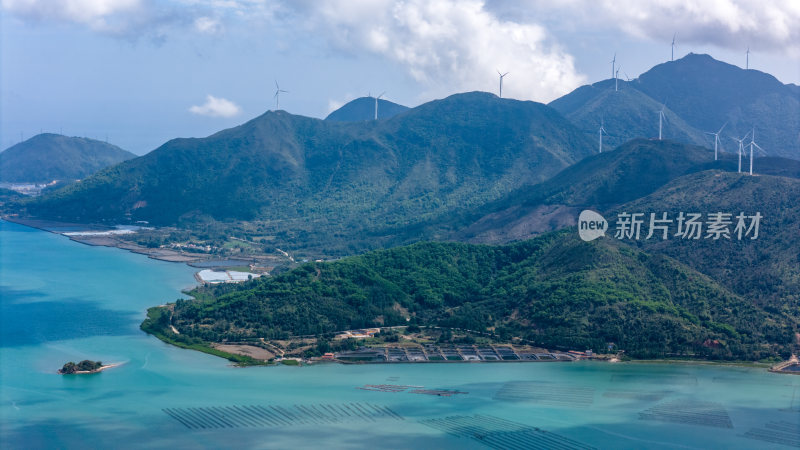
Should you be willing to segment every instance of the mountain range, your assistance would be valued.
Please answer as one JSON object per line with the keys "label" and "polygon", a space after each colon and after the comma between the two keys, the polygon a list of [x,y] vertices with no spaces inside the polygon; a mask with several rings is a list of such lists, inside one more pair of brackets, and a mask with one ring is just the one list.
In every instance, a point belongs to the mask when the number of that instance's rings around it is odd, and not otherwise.
{"label": "mountain range", "polygon": [[540,182],[593,152],[591,141],[553,109],[539,103],[502,99],[490,94],[476,92],[456,95],[441,100],[430,102],[387,120],[345,123],[295,116],[282,111],[267,113],[240,126],[200,139],[174,139],[148,154],[107,169],[87,179],[27,204],[30,214],[63,220],[120,222],[129,218],[161,225],[172,225],[206,218],[217,221],[265,221],[291,230],[322,226],[331,232],[330,222],[342,232],[371,225],[416,223],[458,208],[481,205],[523,185]]}
{"label": "mountain range", "polygon": [[[655,67],[635,80],[615,84],[608,80],[578,89],[548,105],[473,91],[430,102],[374,120],[374,99],[360,98],[321,120],[275,111],[204,138],[174,139],[147,154],[104,169],[79,182],[33,199],[4,196],[2,210],[48,219],[115,224],[142,220],[158,226],[177,226],[188,238],[222,247],[230,236],[266,252],[281,250],[313,257],[341,257],[384,248],[335,263],[304,265],[274,277],[196,292],[202,301],[175,304],[175,324],[186,338],[207,341],[328,332],[373,325],[406,323],[485,330],[546,345],[599,348],[610,342],[620,343],[635,357],[675,355],[755,359],[785,355],[792,347],[800,318],[800,256],[796,240],[800,222],[800,161],[798,141],[798,89],[761,72],[736,68],[703,55],[693,55]],[[620,213],[662,214],[701,213],[757,214],[763,218],[758,239],[615,239]],[[729,146],[731,136],[754,130],[765,155],[756,152],[753,176],[738,172],[738,159]],[[608,235],[590,243],[579,241],[574,224],[582,209],[591,209],[610,219]],[[724,123],[723,150],[716,162],[705,131],[718,130]],[[663,140],[655,139],[660,109],[664,108]],[[607,128],[606,147],[599,153],[599,124]]]}
{"label": "mountain range", "polygon": [[634,80],[619,82],[617,91],[613,79],[581,87],[549,104],[586,132],[597,136],[602,122],[608,134],[608,142],[613,146],[637,137],[658,137],[658,112],[663,108],[666,118],[662,125],[662,136],[667,139],[699,145],[713,145],[713,138],[704,132],[717,132],[725,125],[721,137],[723,149],[734,153],[738,146],[732,138],[740,138],[755,130],[756,141],[764,150],[758,156],[777,156],[800,159],[800,90],[796,85],[782,83],[770,75],[756,70],[746,70],[714,59],[708,55],[691,53],[681,59],[657,65]]}
{"label": "mountain range", "polygon": [[8,148],[0,154],[0,181],[14,183],[47,183],[55,180],[70,181],[84,178],[102,169],[136,157],[136,155],[108,143],[87,138],[71,137],[48,133],[42,133]]}

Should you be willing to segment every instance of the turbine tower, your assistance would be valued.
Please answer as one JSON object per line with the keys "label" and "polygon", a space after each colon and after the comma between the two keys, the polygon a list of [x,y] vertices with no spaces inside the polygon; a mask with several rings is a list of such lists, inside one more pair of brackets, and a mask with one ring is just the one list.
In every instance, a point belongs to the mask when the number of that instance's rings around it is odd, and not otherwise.
{"label": "turbine tower", "polygon": [[705,132],[705,134],[713,135],[715,137],[714,150],[714,160],[717,161],[718,159],[718,146],[721,142],[719,138],[720,134],[727,124],[727,122],[725,122],[725,123],[716,133],[710,132]]}
{"label": "turbine tower", "polygon": [[615,92],[618,91],[618,77],[620,69],[621,68],[617,68],[616,70],[615,79]]}
{"label": "turbine tower", "polygon": [[603,143],[603,136],[604,132],[607,136],[607,133],[603,126],[603,122],[601,119],[601,125],[599,129],[599,153],[602,153]]}
{"label": "turbine tower", "polygon": [[746,69],[750,70],[749,69],[749,53],[750,55],[749,45],[746,52]]}
{"label": "turbine tower", "polygon": [[378,102],[381,97],[385,94],[385,90],[384,92],[379,95],[380,96],[375,97],[374,119],[375,120],[379,119],[378,118]]}
{"label": "turbine tower", "polygon": [[615,53],[613,58],[611,62],[612,64],[612,77],[614,77],[615,73],[615,69],[616,53]]}
{"label": "turbine tower", "polygon": [[279,110],[279,94],[282,93],[288,93],[288,91],[280,89],[276,79],[275,83],[276,85],[276,90],[274,96],[276,103],[276,111]]}
{"label": "turbine tower", "polygon": [[676,34],[675,32],[671,45],[671,61],[674,61],[674,54],[675,42]]}
{"label": "turbine tower", "polygon": [[734,140],[738,142],[739,143],[738,152],[738,173],[741,173],[741,168],[743,149],[743,142],[750,133],[749,131],[748,133],[744,135],[741,139],[731,138]]}
{"label": "turbine tower", "polygon": [[499,75],[499,97],[502,98],[502,89],[503,79],[507,74],[508,76],[509,72],[503,73],[501,73],[498,69],[497,72]]}
{"label": "turbine tower", "polygon": [[665,120],[664,107],[665,109],[665,104],[666,103],[662,104],[662,107],[657,113],[659,117],[659,135],[658,139],[662,141],[662,121]]}
{"label": "turbine tower", "polygon": [[754,138],[755,133],[753,128],[751,137],[750,150],[750,164],[749,173],[752,177],[753,173],[753,148],[754,146],[763,151],[763,149],[759,145],[755,143]]}

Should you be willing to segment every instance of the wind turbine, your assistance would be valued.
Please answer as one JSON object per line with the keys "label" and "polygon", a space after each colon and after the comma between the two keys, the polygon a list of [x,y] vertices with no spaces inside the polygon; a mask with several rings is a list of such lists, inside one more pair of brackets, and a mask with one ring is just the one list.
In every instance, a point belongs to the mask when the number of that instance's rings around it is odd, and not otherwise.
{"label": "wind turbine", "polygon": [[379,95],[380,96],[375,97],[375,103],[374,116],[374,120],[377,120],[378,118],[378,102],[381,97],[385,94],[385,90],[384,92]]}
{"label": "wind turbine", "polygon": [[753,173],[753,148],[754,146],[758,148],[763,151],[763,149],[759,145],[755,143],[754,138],[755,133],[753,128],[751,137],[750,150],[750,164],[749,173],[752,177]]}
{"label": "wind turbine", "polygon": [[676,34],[675,32],[671,45],[671,61],[674,61],[674,54],[675,42]]}
{"label": "wind turbine", "polygon": [[658,139],[661,140],[662,138],[662,121],[666,119],[664,112],[665,104],[666,103],[662,104],[662,107],[657,113],[659,117],[659,135]]}
{"label": "wind turbine", "polygon": [[615,78],[615,92],[618,91],[618,77],[620,69],[621,68],[617,68],[616,71]]}
{"label": "wind turbine", "polygon": [[509,72],[503,73],[501,73],[498,69],[497,72],[498,73],[500,77],[499,82],[499,97],[502,98],[502,89],[503,79],[507,74],[508,76]]}
{"label": "wind turbine", "polygon": [[612,77],[614,77],[615,71],[615,65],[616,57],[616,53],[615,53],[613,58],[611,62],[612,64]]}
{"label": "wind turbine", "polygon": [[276,85],[276,90],[274,96],[276,103],[276,111],[279,110],[279,94],[282,93],[288,93],[288,91],[280,89],[276,79],[275,83]]}
{"label": "wind turbine", "polygon": [[731,138],[734,140],[738,142],[739,143],[738,154],[738,173],[741,173],[741,167],[743,148],[743,142],[750,133],[749,131],[748,133],[744,135],[741,139]]}
{"label": "wind turbine", "polygon": [[599,129],[599,153],[602,153],[603,141],[603,136],[604,132],[607,136],[607,133],[603,126],[603,122],[601,119],[601,125]]}
{"label": "wind turbine", "polygon": [[749,69],[749,52],[750,54],[749,46],[748,46],[746,54],[746,69]]}
{"label": "wind turbine", "polygon": [[717,161],[718,159],[718,146],[721,142],[719,138],[720,132],[724,129],[728,122],[724,122],[726,123],[715,133],[711,132],[705,132],[705,134],[713,135],[715,138],[714,156],[715,156],[714,160]]}

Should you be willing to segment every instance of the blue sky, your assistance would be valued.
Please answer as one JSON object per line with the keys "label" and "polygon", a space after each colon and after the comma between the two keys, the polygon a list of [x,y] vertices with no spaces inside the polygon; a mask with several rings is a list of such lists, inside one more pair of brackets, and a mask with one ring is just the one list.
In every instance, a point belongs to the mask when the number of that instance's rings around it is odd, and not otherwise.
{"label": "blue sky", "polygon": [[359,96],[386,91],[386,99],[410,106],[466,90],[497,91],[497,69],[510,72],[504,82],[504,96],[547,102],[583,84],[611,77],[610,60],[616,51],[621,77],[633,77],[670,58],[670,42],[676,33],[676,58],[689,52],[708,53],[718,59],[744,67],[746,47],[751,47],[750,67],[773,74],[782,82],[800,84],[800,1],[705,0],[599,0],[595,1],[359,0],[299,1],[260,0],[2,0],[0,43],[0,149],[44,131],[106,140],[141,155],[176,137],[202,137],[243,122],[274,108],[275,79],[288,92],[281,97],[281,108],[296,114],[322,118],[336,107]]}

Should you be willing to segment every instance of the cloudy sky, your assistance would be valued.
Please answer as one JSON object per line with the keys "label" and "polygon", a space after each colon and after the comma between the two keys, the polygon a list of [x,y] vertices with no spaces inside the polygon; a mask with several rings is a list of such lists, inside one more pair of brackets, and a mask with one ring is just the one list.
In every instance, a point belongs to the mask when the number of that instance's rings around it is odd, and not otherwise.
{"label": "cloudy sky", "polygon": [[611,59],[616,52],[621,77],[633,78],[670,58],[670,42],[676,34],[676,59],[690,52],[709,54],[734,65],[745,66],[745,50],[750,47],[750,67],[774,74],[781,82],[800,84],[800,1],[789,0],[363,0],[0,0],[0,149],[44,131],[103,139],[141,155],[174,137],[201,137],[243,122],[274,108],[275,80],[285,92],[280,98],[280,108],[292,113],[324,118],[331,110],[356,97],[387,91],[386,99],[410,106],[459,92],[477,90],[497,92],[497,70],[510,72],[504,82],[504,96],[547,103],[579,86],[611,77]]}

